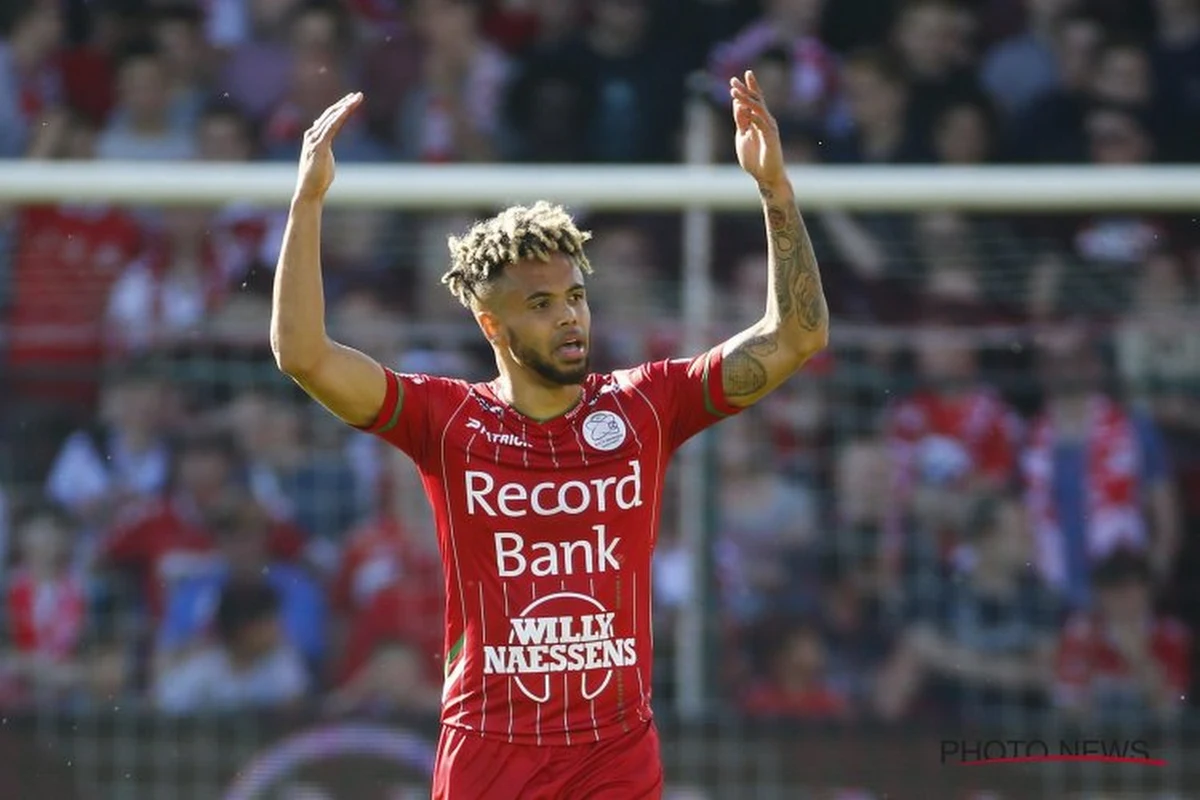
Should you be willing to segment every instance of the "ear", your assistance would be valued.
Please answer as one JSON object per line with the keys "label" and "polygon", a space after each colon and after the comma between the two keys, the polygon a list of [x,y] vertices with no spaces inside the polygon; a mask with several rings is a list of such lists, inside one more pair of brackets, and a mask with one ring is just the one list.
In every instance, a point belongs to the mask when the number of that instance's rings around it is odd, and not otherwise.
{"label": "ear", "polygon": [[476,311],[476,317],[477,323],[484,335],[490,342],[495,343],[499,338],[501,334],[501,327],[498,319],[494,313],[484,310]]}

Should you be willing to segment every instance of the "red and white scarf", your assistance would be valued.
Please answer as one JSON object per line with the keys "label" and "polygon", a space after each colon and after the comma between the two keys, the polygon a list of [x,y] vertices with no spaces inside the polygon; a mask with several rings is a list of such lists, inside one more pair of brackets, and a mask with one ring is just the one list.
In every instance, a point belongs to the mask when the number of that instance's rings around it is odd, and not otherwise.
{"label": "red and white scarf", "polygon": [[75,651],[83,632],[86,609],[86,596],[81,582],[73,575],[66,575],[50,580],[37,580],[29,571],[21,570],[15,575],[8,588],[7,597],[7,610],[13,643],[21,652],[42,655],[57,659],[66,658]]}
{"label": "red and white scarf", "polygon": [[[1093,563],[1120,547],[1144,549],[1147,539],[1146,528],[1140,507],[1140,450],[1136,428],[1126,413],[1109,398],[1097,395],[1088,399],[1085,428],[1085,474],[1086,552]],[[1058,440],[1054,426],[1047,414],[1034,423],[1028,447],[1022,459],[1026,504],[1034,525],[1039,572],[1053,585],[1060,585],[1066,578],[1065,542],[1058,518],[1054,485],[1054,449]]]}

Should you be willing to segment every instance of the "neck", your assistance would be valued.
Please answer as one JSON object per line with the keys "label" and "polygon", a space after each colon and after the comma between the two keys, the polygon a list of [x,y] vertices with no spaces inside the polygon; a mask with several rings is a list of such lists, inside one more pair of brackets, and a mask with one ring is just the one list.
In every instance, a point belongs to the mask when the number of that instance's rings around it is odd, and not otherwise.
{"label": "neck", "polygon": [[500,375],[495,384],[498,397],[524,415],[538,421],[547,421],[563,415],[578,404],[582,396],[582,385],[552,385],[536,381],[515,381],[511,372],[501,366]]}

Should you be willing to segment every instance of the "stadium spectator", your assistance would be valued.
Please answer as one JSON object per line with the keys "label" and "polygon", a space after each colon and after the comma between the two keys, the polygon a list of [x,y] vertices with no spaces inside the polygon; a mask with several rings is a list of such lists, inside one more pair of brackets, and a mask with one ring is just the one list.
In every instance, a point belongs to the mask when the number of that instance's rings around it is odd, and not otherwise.
{"label": "stadium spectator", "polygon": [[1061,78],[1064,65],[1055,46],[1056,34],[1062,18],[1080,5],[1079,0],[1025,0],[1027,15],[1025,29],[1020,33],[994,47],[985,59],[981,69],[981,80],[999,108],[1009,116],[1020,115],[1037,97],[1053,90]]}
{"label": "stadium spectator", "polygon": [[[236,487],[237,473],[243,466],[239,451],[226,437],[194,432],[182,442],[172,462],[171,481],[161,499],[130,505],[106,534],[100,546],[100,565],[128,571],[141,583],[141,602],[155,623],[161,618],[166,593],[174,582],[187,576],[210,570],[214,562],[216,545],[209,516],[218,506],[218,501]],[[273,558],[286,561],[297,560],[304,546],[304,537],[296,528],[274,521],[270,527],[268,547]]]}
{"label": "stadium spectator", "polygon": [[[1150,51],[1154,73],[1153,80],[1161,107],[1185,119],[1185,128],[1195,127],[1193,122],[1200,113],[1200,92],[1197,88],[1200,83],[1200,4],[1194,0],[1157,0],[1154,4],[1158,17],[1156,40]],[[1189,162],[1195,158],[1195,149],[1186,152]]]}
{"label": "stadium spectator", "polygon": [[113,160],[184,160],[192,158],[195,152],[194,132],[191,126],[193,118],[176,111],[168,64],[162,51],[151,42],[134,42],[122,53],[117,68],[117,103],[96,143],[97,158]]}
{"label": "stadium spectator", "polygon": [[211,629],[219,598],[226,585],[261,578],[271,586],[279,598],[279,614],[285,638],[304,658],[314,675],[319,674],[327,653],[328,621],[323,587],[297,565],[272,560],[268,547],[270,519],[250,496],[236,492],[220,501],[219,506],[209,516],[219,555],[211,571],[188,576],[172,584],[167,594],[164,615],[157,633],[156,658],[160,670],[176,663],[203,642]]}
{"label": "stadium spectator", "polygon": [[70,517],[55,507],[41,507],[26,515],[17,528],[18,558],[5,586],[5,619],[11,650],[0,659],[0,703],[9,706],[53,699],[72,687],[77,680],[78,658],[87,620],[87,586],[72,563],[71,545],[75,527]]}
{"label": "stadium spectator", "polygon": [[[1184,264],[1197,258],[1190,252],[1184,257],[1164,252],[1149,258],[1141,272],[1132,309],[1116,333],[1115,344],[1119,374],[1128,394],[1139,407],[1150,414],[1161,431],[1181,508],[1184,531],[1194,531],[1200,520],[1200,333],[1192,323],[1200,309],[1200,294],[1195,280],[1187,277]],[[1200,550],[1196,537],[1184,532],[1174,588],[1168,590],[1168,598],[1186,612],[1185,619],[1194,628],[1200,621],[1200,598],[1193,583],[1179,578],[1191,574]]]}
{"label": "stadium spectator", "polygon": [[1160,424],[1184,428],[1198,419],[1194,391],[1200,384],[1200,333],[1190,324],[1200,307],[1200,297],[1195,286],[1187,280],[1182,259],[1175,252],[1159,251],[1150,256],[1139,269],[1133,293],[1132,306],[1115,339],[1117,362],[1121,380],[1132,396],[1151,408]]}
{"label": "stadium spectator", "polygon": [[169,386],[151,367],[132,364],[123,367],[106,381],[101,400],[97,424],[76,430],[62,444],[46,478],[45,494],[72,514],[79,523],[94,531],[106,526],[126,504],[154,499],[166,488],[170,476],[171,455],[169,439]]}
{"label": "stadium spectator", "polygon": [[[349,91],[349,74],[343,64],[337,59],[323,53],[297,53],[290,63],[290,80],[285,98],[273,108],[263,125],[263,139],[267,158],[276,161],[294,161],[298,156],[303,132],[329,104]],[[376,141],[364,124],[351,121],[343,132],[345,138],[340,143],[338,158],[345,162],[377,162],[390,160],[390,155],[380,143]]]}
{"label": "stadium spectator", "polygon": [[309,420],[295,404],[282,399],[250,394],[239,399],[230,420],[239,441],[245,444],[246,469],[252,492],[275,519],[285,520],[319,540],[335,542],[362,517],[362,494],[355,482],[356,474],[336,451],[324,452],[316,446]]}
{"label": "stadium spectator", "polygon": [[832,686],[827,655],[819,632],[814,626],[799,626],[780,634],[776,650],[770,657],[769,677],[746,692],[741,701],[742,710],[750,717],[778,721],[848,719],[854,710],[846,696]]}
{"label": "stadium spectator", "polygon": [[1179,621],[1153,612],[1153,578],[1147,561],[1127,551],[1116,551],[1095,566],[1092,582],[1097,602],[1092,612],[1078,612],[1067,623],[1058,646],[1055,679],[1055,699],[1058,707],[1080,720],[1092,723],[1116,722],[1124,725],[1155,718],[1174,717],[1180,710],[1191,680],[1191,639],[1189,631]]}
{"label": "stadium spectator", "polygon": [[[835,541],[835,549],[856,557],[877,554],[881,549],[881,543],[888,519],[887,493],[879,490],[880,486],[886,486],[891,474],[886,440],[881,436],[858,435],[843,441],[832,456],[834,462],[830,484],[833,496],[832,521],[835,530],[840,532]],[[878,573],[876,580],[885,577]]]}
{"label": "stadium spectator", "polygon": [[712,51],[709,62],[709,69],[714,79],[714,97],[722,106],[726,101],[728,80],[749,68],[768,51],[781,48],[788,54],[790,67],[790,96],[787,105],[776,107],[788,117],[799,117],[822,126],[831,121],[831,116],[836,109],[841,89],[836,56],[819,38],[819,27],[825,0],[770,0],[764,7],[764,14],[742,30],[731,40],[718,44]]}
{"label": "stadium spectator", "polygon": [[538,50],[534,51],[516,65],[514,78],[508,84],[501,112],[502,127],[498,137],[500,152],[506,160],[539,163],[583,163],[591,159],[588,136],[589,126],[599,103],[597,87],[593,77],[573,63],[558,56],[558,50]]}
{"label": "stadium spectator", "polygon": [[595,95],[587,132],[587,160],[611,163],[664,162],[674,160],[678,154],[677,141],[683,106],[674,100],[684,94],[684,66],[678,41],[652,37],[656,4],[648,0],[611,0],[592,5],[592,19],[576,40],[565,42],[560,49],[559,58],[573,63],[579,73],[588,75]]}
{"label": "stadium spectator", "polygon": [[1091,102],[1090,94],[1100,50],[1105,41],[1106,33],[1098,19],[1082,14],[1069,14],[1055,24],[1052,41],[1058,66],[1057,77],[1053,84],[1040,91],[1019,109],[1010,110],[1006,126],[1007,152],[1015,160],[1027,162],[1074,162],[1085,158],[1082,145],[1083,118]]}
{"label": "stadium spectator", "polygon": [[185,2],[160,6],[155,11],[150,34],[162,55],[169,83],[171,117],[188,129],[195,129],[211,83],[211,72],[214,66],[213,55],[204,34],[204,15],[196,6]]}
{"label": "stadium spectator", "polygon": [[596,268],[596,277],[589,285],[589,305],[613,321],[596,341],[605,363],[616,365],[634,364],[666,355],[656,341],[669,335],[657,321],[668,319],[671,301],[668,293],[659,289],[664,282],[654,239],[641,225],[618,223],[596,227],[589,251],[589,260]]}
{"label": "stadium spectator", "polygon": [[881,541],[883,567],[894,575],[905,566],[918,567],[954,558],[958,544],[953,537],[972,492],[1002,490],[1014,474],[1018,449],[1016,416],[997,391],[981,378],[977,351],[967,338],[951,333],[947,327],[931,320],[917,329],[916,346],[917,390],[893,404],[885,418],[889,469],[886,531]]}
{"label": "stadium spectator", "polygon": [[469,0],[419,0],[414,9],[416,29],[421,39],[423,58],[420,68],[420,81],[411,87],[400,101],[396,126],[398,150],[404,159],[429,163],[490,161],[499,124],[504,88],[510,74],[510,63],[500,49],[482,37],[479,26],[479,11],[476,3]]}
{"label": "stadium spectator", "polygon": [[902,8],[893,27],[891,39],[909,82],[907,111],[909,128],[919,137],[929,136],[936,120],[945,104],[976,95],[979,90],[973,67],[974,55],[968,39],[973,23],[970,13],[950,0],[909,0]]}
{"label": "stadium spectator", "polygon": [[974,96],[961,96],[944,102],[932,121],[931,128],[933,153],[938,163],[949,165],[965,166],[986,164],[994,160],[998,148],[994,138],[999,128],[997,115],[985,98]]}
{"label": "stadium spectator", "polygon": [[963,566],[917,582],[910,589],[907,629],[882,669],[876,689],[877,710],[884,719],[896,719],[913,710],[920,701],[936,713],[991,719],[1007,708],[1039,704],[1046,691],[1061,621],[1058,601],[1029,568],[1031,542],[1020,503],[1001,495],[975,495],[963,517],[963,530],[971,551]]}
{"label": "stadium spectator", "polygon": [[862,713],[871,707],[878,671],[892,647],[894,635],[874,589],[871,562],[861,555],[865,550],[860,549],[858,555],[836,554],[825,558],[819,578],[821,586],[816,618],[824,648],[827,665],[826,675],[829,688],[839,696],[844,698],[857,713]]}
{"label": "stadium spectator", "polygon": [[920,259],[921,282],[915,287],[915,316],[926,319],[942,319],[957,325],[977,326],[989,323],[1010,323],[1022,318],[1027,308],[1028,300],[1029,262],[1033,254],[1028,244],[1006,220],[991,215],[979,215],[945,210],[925,212],[916,216],[913,227],[916,251]]}
{"label": "stadium spectator", "polygon": [[761,411],[756,409],[728,421],[720,436],[720,514],[715,545],[724,611],[736,624],[747,625],[760,621],[774,609],[803,608],[806,600],[799,578],[811,561],[819,523],[819,509],[816,496],[809,487],[789,481],[776,469],[769,432]]}
{"label": "stadium spectator", "polygon": [[432,525],[408,513],[408,507],[420,494],[418,487],[408,485],[412,464],[390,453],[386,455],[389,484],[379,514],[345,535],[341,560],[331,585],[331,603],[343,621],[345,640],[337,673],[339,682],[350,681],[369,660],[376,647],[391,641],[406,642],[421,655],[421,662],[430,680],[439,680],[442,672],[443,595],[440,566],[432,541]]}
{"label": "stadium spectator", "polygon": [[871,50],[852,53],[845,65],[843,76],[852,129],[847,134],[832,139],[824,154],[824,160],[835,163],[894,164],[920,161],[926,157],[921,132],[913,128],[909,113],[910,87],[906,80],[904,66],[884,50]]}
{"label": "stadium spectator", "polygon": [[1075,324],[1044,339],[1038,360],[1047,394],[1043,410],[1032,424],[1021,459],[1026,504],[1035,527],[1036,565],[1041,575],[1075,608],[1091,607],[1089,580],[1093,567],[1114,552],[1125,547],[1148,558],[1157,583],[1169,579],[1180,545],[1179,511],[1173,485],[1169,479],[1162,438],[1150,417],[1130,411],[1104,392],[1105,368],[1096,343],[1088,340],[1086,329]]}
{"label": "stadium spectator", "polygon": [[520,55],[536,49],[552,49],[564,44],[580,26],[587,4],[581,0],[536,0],[514,3],[503,0],[492,0],[485,3],[485,12],[481,26],[487,37],[501,46],[511,55]]}
{"label": "stadium spectator", "polygon": [[295,706],[303,700],[311,685],[302,657],[286,642],[281,626],[279,597],[272,586],[264,579],[228,583],[222,591],[215,614],[216,643],[161,673],[154,685],[154,703],[160,710],[174,714],[189,714],[212,710],[283,709]]}
{"label": "stadium spectator", "polygon": [[54,58],[61,44],[63,33],[63,21],[59,5],[51,0],[9,0],[0,11],[0,158],[16,158],[22,156],[41,121],[57,109],[63,98],[62,74]]}
{"label": "stadium spectator", "polygon": [[396,714],[419,715],[429,718],[439,713],[441,703],[439,682],[431,678],[425,666],[428,660],[416,647],[406,641],[383,639],[375,645],[367,662],[344,683],[332,692],[327,699],[327,711],[336,714],[372,715],[386,716]]}
{"label": "stadium spectator", "polygon": [[106,317],[108,347],[116,353],[142,354],[152,350],[163,350],[201,334],[204,321],[221,305],[230,289],[230,277],[246,273],[245,255],[236,241],[224,241],[224,236],[214,234],[215,213],[208,207],[176,207],[159,211],[157,229],[150,234],[145,250],[127,266],[111,288]]}
{"label": "stadium spectator", "polygon": [[[349,43],[338,38],[348,31],[338,4],[322,2],[303,3],[298,0],[252,0],[235,4],[222,0],[212,0],[220,11],[228,7],[229,15],[215,13],[209,17],[209,38],[222,52],[221,62],[213,89],[242,109],[256,122],[264,121],[272,111],[285,101],[294,70],[294,60],[299,57],[322,58],[340,61]],[[213,31],[214,23],[226,28],[221,31]]]}
{"label": "stadium spectator", "polygon": [[[11,312],[7,320],[9,326],[8,363],[16,368],[11,387],[13,394],[31,402],[46,401],[85,406],[96,402],[96,374],[101,363],[104,310],[110,290],[122,266],[134,258],[144,244],[140,225],[127,210],[104,204],[88,205],[64,203],[22,206],[16,213]],[[96,130],[80,115],[65,113],[50,116],[31,144],[31,156],[50,159],[90,160],[94,157]]]}

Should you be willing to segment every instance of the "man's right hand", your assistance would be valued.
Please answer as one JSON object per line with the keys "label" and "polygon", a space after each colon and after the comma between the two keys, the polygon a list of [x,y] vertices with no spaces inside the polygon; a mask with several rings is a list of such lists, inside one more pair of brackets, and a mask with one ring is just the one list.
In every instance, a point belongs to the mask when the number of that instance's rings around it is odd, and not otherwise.
{"label": "man's right hand", "polygon": [[325,110],[322,114],[304,134],[299,162],[299,171],[295,193],[295,200],[319,201],[323,199],[334,179],[334,159],[332,151],[333,140],[351,114],[362,103],[363,93],[355,92],[345,96]]}

